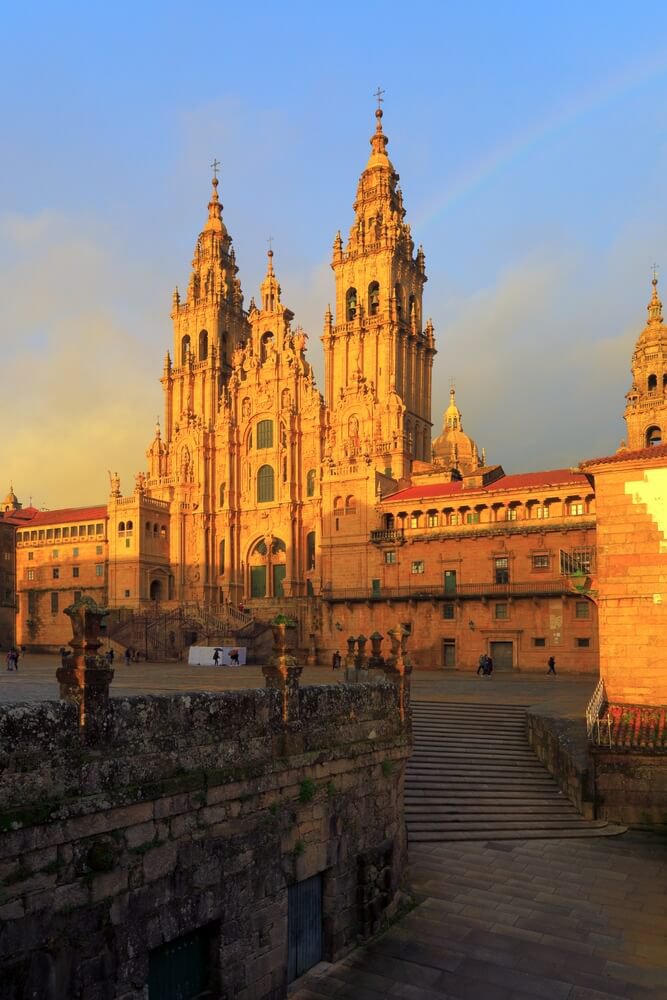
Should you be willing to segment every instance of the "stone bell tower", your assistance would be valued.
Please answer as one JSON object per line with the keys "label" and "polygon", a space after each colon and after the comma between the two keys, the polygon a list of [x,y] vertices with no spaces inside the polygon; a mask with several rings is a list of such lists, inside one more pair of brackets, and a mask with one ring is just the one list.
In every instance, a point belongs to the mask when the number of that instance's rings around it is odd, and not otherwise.
{"label": "stone bell tower", "polygon": [[354,221],[345,246],[339,230],[334,242],[332,266],[336,281],[335,318],[328,309],[322,338],[325,356],[325,390],[328,407],[340,411],[353,390],[363,390],[372,405],[367,427],[364,414],[352,415],[352,428],[360,425],[357,437],[371,441],[371,451],[378,457],[378,443],[385,451],[377,466],[390,465],[394,476],[407,473],[412,459],[430,460],[431,420],[431,374],[435,349],[432,323],[423,323],[422,298],[426,275],[422,247],[415,253],[397,174],[386,152],[388,140],[382,129],[383,110],[378,105],[369,161],[359,180],[354,207]]}
{"label": "stone bell tower", "polygon": [[627,427],[628,447],[631,451],[667,441],[667,328],[663,322],[662,305],[657,292],[657,277],[654,269],[652,296],[648,306],[648,322],[637,341],[632,361],[633,386],[626,396],[625,418]]}
{"label": "stone bell tower", "polygon": [[218,194],[217,161],[214,161],[211,199],[208,205],[208,219],[196,242],[186,300],[182,300],[177,288],[174,293],[171,316],[174,328],[173,362],[168,353],[165,359],[162,381],[165,391],[165,412],[163,432],[167,443],[171,440],[175,425],[183,415],[191,414],[207,425],[215,421],[220,396],[231,372],[231,358],[233,350],[244,343],[249,332],[232,241],[222,219],[222,206]]}

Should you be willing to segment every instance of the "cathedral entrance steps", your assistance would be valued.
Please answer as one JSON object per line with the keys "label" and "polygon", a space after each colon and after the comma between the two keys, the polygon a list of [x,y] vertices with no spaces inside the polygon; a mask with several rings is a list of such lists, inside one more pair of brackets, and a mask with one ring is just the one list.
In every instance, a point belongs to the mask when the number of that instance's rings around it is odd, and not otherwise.
{"label": "cathedral entrance steps", "polygon": [[409,841],[414,842],[546,838],[605,835],[622,831],[602,820],[590,821],[580,815],[536,757],[527,741],[524,706],[444,703],[414,701],[412,705],[414,749],[406,768],[405,793],[405,812]]}

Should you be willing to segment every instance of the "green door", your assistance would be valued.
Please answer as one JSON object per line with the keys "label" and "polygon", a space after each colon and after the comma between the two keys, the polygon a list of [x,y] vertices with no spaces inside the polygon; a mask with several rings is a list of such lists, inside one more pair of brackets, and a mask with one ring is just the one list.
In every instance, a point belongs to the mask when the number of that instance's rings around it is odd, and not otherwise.
{"label": "green door", "polygon": [[283,597],[283,581],[286,575],[286,564],[273,564],[273,597]]}
{"label": "green door", "polygon": [[446,594],[456,594],[456,571],[452,570],[447,570],[444,574],[444,589]]}
{"label": "green door", "polygon": [[255,566],[250,568],[251,597],[256,597],[261,598],[266,597],[266,566]]}
{"label": "green door", "polygon": [[208,950],[206,929],[203,928],[190,933],[149,952],[149,965],[148,996],[149,1000],[193,1000],[204,992],[209,985],[208,968]]}
{"label": "green door", "polygon": [[372,579],[372,592],[374,596],[380,594],[381,585],[381,581],[378,579]]}

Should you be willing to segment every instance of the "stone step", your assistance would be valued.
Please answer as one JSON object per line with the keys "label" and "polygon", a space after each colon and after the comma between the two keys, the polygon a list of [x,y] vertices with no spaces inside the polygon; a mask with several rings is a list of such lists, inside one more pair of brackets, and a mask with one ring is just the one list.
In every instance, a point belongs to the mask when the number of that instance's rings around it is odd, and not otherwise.
{"label": "stone step", "polygon": [[517,831],[494,830],[480,831],[452,831],[445,835],[440,831],[427,832],[423,831],[417,831],[408,838],[412,842],[475,841],[546,839],[561,839],[582,837],[615,836],[626,832],[627,828],[610,824],[590,827],[588,823],[574,830],[562,829],[556,832],[535,829],[529,826]]}
{"label": "stone step", "polygon": [[496,803],[490,802],[479,805],[473,803],[439,804],[429,803],[425,805],[414,805],[406,802],[405,811],[413,817],[422,816],[451,816],[456,815],[473,817],[478,816],[482,817],[490,815],[529,816],[580,816],[570,803],[563,804],[547,802],[530,805],[518,806],[500,802]]}
{"label": "stone step", "polygon": [[548,819],[540,817],[522,818],[513,819],[511,815],[505,814],[496,820],[473,818],[464,818],[460,822],[451,817],[428,820],[411,817],[410,824],[412,831],[439,831],[444,832],[463,829],[470,831],[481,830],[491,831],[496,830],[513,830],[528,827],[535,830],[546,830],[578,828],[582,826],[591,829],[591,824],[603,827],[607,825],[605,820],[589,821],[578,815],[571,817],[559,817],[555,819]]}

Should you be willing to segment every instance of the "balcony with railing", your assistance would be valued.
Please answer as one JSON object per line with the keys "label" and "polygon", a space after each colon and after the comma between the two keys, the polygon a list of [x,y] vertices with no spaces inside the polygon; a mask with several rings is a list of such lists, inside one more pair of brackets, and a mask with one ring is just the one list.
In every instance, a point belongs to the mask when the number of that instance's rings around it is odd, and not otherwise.
{"label": "balcony with railing", "polygon": [[571,590],[567,579],[536,580],[528,582],[493,583],[475,582],[445,586],[439,585],[410,585],[399,587],[338,588],[322,592],[322,600],[332,603],[379,601],[462,600],[476,600],[492,598],[529,598],[541,596],[560,596],[570,594]]}

